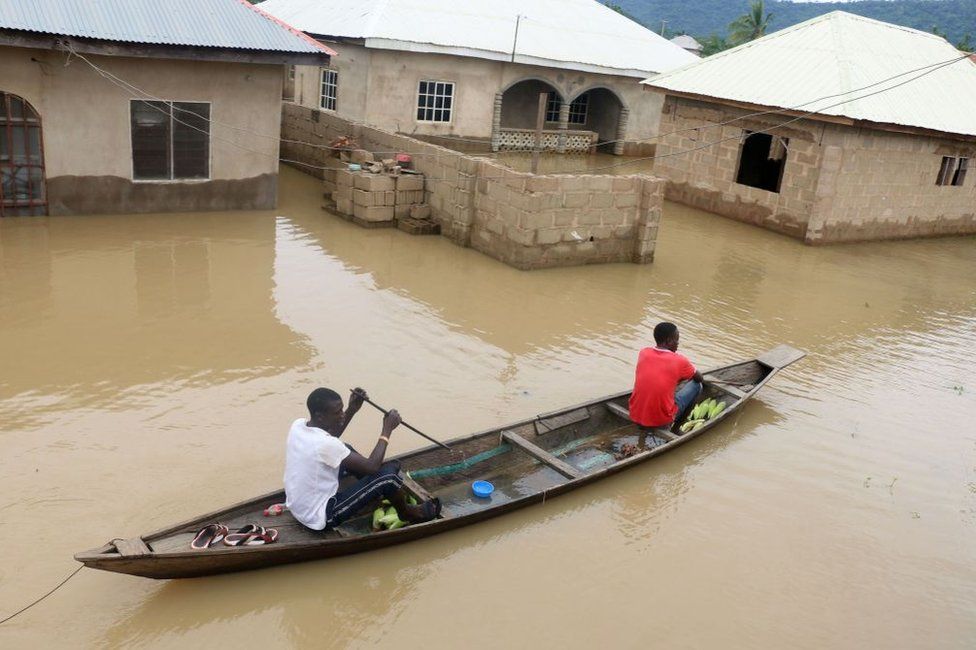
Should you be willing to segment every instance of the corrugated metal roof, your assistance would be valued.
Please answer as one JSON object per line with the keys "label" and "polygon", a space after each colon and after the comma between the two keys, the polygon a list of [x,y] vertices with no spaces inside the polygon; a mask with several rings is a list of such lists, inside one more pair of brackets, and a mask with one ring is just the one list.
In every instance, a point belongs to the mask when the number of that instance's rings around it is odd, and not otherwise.
{"label": "corrugated metal roof", "polygon": [[685,50],[594,0],[268,0],[260,5],[263,9],[310,34],[364,39],[367,47],[452,54],[507,61],[516,62],[632,76],[640,76],[671,69],[697,59]]}
{"label": "corrugated metal roof", "polygon": [[687,50],[692,49],[701,51],[703,45],[690,35],[679,35],[669,40],[673,43]]}
{"label": "corrugated metal roof", "polygon": [[[942,37],[842,12],[833,12],[647,80],[643,82],[656,88],[777,108],[793,108],[878,123],[916,127],[955,134],[976,135],[976,67]],[[959,61],[913,80],[924,69],[912,74],[903,73],[955,59]],[[863,95],[891,87],[887,91],[867,97]],[[898,75],[904,75],[885,83],[878,83]],[[828,107],[846,99],[850,100],[835,107]]]}
{"label": "corrugated metal roof", "polygon": [[0,28],[121,42],[240,49],[296,53],[333,54],[335,53],[279,20],[256,9],[243,0],[1,0],[0,5]]}

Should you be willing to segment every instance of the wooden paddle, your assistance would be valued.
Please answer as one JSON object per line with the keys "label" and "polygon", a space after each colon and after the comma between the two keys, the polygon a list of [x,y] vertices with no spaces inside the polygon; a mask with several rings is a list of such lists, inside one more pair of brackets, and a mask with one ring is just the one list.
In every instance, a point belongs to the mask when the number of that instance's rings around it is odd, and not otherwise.
{"label": "wooden paddle", "polygon": [[[434,443],[447,450],[451,450],[449,446],[424,433],[401,419],[401,424],[424,438]],[[374,407],[385,415],[389,413],[389,411],[380,406],[367,397],[362,393],[358,393],[363,397],[364,401]]]}

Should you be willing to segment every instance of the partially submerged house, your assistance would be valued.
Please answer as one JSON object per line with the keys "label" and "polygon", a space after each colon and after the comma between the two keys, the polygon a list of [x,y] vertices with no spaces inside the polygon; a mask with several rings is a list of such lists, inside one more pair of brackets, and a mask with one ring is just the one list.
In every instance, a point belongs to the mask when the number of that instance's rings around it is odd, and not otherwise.
{"label": "partially submerged house", "polygon": [[665,97],[654,173],[667,179],[667,198],[798,237],[809,243],[881,239],[976,232],[976,178],[967,175],[976,152],[976,64],[939,36],[836,11],[644,81],[652,96]]}
{"label": "partially submerged house", "polygon": [[606,150],[626,154],[646,152],[654,146],[640,143],[658,123],[662,101],[643,94],[638,81],[654,73],[666,71],[695,60],[694,55],[594,0],[430,0],[420,3],[409,0],[268,0],[259,6],[338,52],[329,67],[297,67],[289,94],[300,105],[336,113],[339,117],[465,149],[518,149],[532,146],[541,92],[546,94],[544,147],[559,151],[588,150],[594,142],[607,142]]}
{"label": "partially submerged house", "polygon": [[282,68],[294,64],[327,65],[331,50],[241,0],[101,0],[93,3],[70,0],[3,0],[0,11],[0,216],[256,208],[273,208],[276,202]]}

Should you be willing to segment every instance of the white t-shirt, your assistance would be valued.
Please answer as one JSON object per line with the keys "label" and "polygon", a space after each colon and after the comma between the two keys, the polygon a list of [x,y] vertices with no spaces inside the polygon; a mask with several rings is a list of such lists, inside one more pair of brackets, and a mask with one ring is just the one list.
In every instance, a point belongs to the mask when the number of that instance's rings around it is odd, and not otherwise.
{"label": "white t-shirt", "polygon": [[326,523],[326,510],[329,500],[337,493],[339,468],[341,463],[350,452],[346,445],[320,428],[307,426],[305,418],[293,421],[287,439],[284,482],[286,497],[286,505],[293,516],[306,527],[316,530],[324,530]]}

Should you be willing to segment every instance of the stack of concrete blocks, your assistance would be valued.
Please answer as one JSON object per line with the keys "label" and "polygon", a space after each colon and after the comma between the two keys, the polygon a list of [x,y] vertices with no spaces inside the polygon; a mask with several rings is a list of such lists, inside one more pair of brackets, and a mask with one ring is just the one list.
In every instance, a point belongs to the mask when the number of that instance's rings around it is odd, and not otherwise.
{"label": "stack of concrete blocks", "polygon": [[424,177],[417,174],[406,174],[394,175],[337,169],[331,170],[324,182],[325,188],[335,203],[335,209],[340,215],[349,217],[358,224],[367,227],[394,226],[398,220],[430,220],[430,208],[425,204]]}

